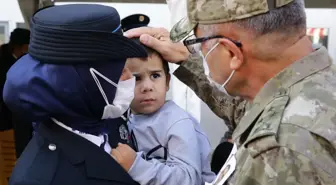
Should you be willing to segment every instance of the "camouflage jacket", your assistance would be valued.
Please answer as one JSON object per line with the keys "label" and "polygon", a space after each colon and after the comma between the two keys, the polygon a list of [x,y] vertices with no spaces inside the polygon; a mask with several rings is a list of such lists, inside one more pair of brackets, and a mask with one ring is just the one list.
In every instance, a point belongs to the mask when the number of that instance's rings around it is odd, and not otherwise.
{"label": "camouflage jacket", "polygon": [[326,49],[322,47],[285,69],[265,84],[265,85],[255,98],[250,107],[235,130],[233,139],[238,146],[238,150],[236,154],[237,163],[234,175],[228,180],[228,184],[233,185],[336,185],[336,66],[332,64],[331,60]]}
{"label": "camouflage jacket", "polygon": [[188,60],[184,62],[175,70],[174,75],[181,81],[194,91],[199,98],[206,103],[213,112],[219,117],[223,119],[228,127],[229,132],[233,132],[240,120],[244,114],[246,105],[246,101],[241,100],[237,100],[227,96],[216,88],[214,88],[210,85],[208,80],[204,72],[202,62],[203,58],[198,55],[193,55],[195,56],[190,56]]}

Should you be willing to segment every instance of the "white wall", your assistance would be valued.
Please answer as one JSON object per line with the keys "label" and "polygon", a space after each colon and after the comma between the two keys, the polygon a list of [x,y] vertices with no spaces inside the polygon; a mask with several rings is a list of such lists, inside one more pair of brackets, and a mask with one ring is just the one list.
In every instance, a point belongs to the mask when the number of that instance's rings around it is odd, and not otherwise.
{"label": "white wall", "polygon": [[[7,27],[6,33],[9,37],[10,32],[14,29],[16,28],[16,22],[23,22],[23,18],[19,7],[18,4],[17,0],[0,0],[0,25],[3,25]],[[9,40],[8,36],[5,41],[8,42]]]}

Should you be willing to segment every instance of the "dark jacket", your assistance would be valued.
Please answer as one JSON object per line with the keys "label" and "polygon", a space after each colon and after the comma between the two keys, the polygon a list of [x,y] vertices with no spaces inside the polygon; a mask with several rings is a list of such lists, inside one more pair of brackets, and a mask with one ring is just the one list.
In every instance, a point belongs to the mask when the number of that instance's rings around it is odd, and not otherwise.
{"label": "dark jacket", "polygon": [[[28,145],[22,156],[18,161],[13,171],[9,184],[12,185],[137,185],[123,168],[105,151],[89,141],[77,135],[72,133],[52,122],[48,122],[39,125],[38,131]],[[115,136],[110,144],[114,146],[119,142],[126,142],[121,138],[118,127],[124,122],[119,121],[114,124],[115,130],[109,134]]]}

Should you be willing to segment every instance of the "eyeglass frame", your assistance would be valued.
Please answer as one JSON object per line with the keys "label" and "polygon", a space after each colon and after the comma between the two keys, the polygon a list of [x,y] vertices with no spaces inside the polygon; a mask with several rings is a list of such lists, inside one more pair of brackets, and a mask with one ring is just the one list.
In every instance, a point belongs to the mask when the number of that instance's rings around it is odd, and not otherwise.
{"label": "eyeglass frame", "polygon": [[242,47],[242,43],[237,41],[235,41],[227,37],[219,35],[204,37],[191,39],[187,40],[192,36],[193,36],[197,37],[193,34],[189,36],[184,39],[183,41],[184,47],[185,45],[190,53],[195,53],[191,51],[190,51],[189,47],[187,46],[189,46],[200,43],[213,39],[215,39],[222,38],[227,39],[234,43],[237,47],[241,48]]}

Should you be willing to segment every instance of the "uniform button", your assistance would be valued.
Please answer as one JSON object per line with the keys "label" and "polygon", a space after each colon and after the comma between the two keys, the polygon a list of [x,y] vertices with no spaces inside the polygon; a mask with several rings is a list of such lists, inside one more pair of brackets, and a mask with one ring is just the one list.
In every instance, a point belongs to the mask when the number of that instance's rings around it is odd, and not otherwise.
{"label": "uniform button", "polygon": [[48,148],[50,149],[48,150],[55,151],[56,149],[56,145],[54,144],[49,144]]}

